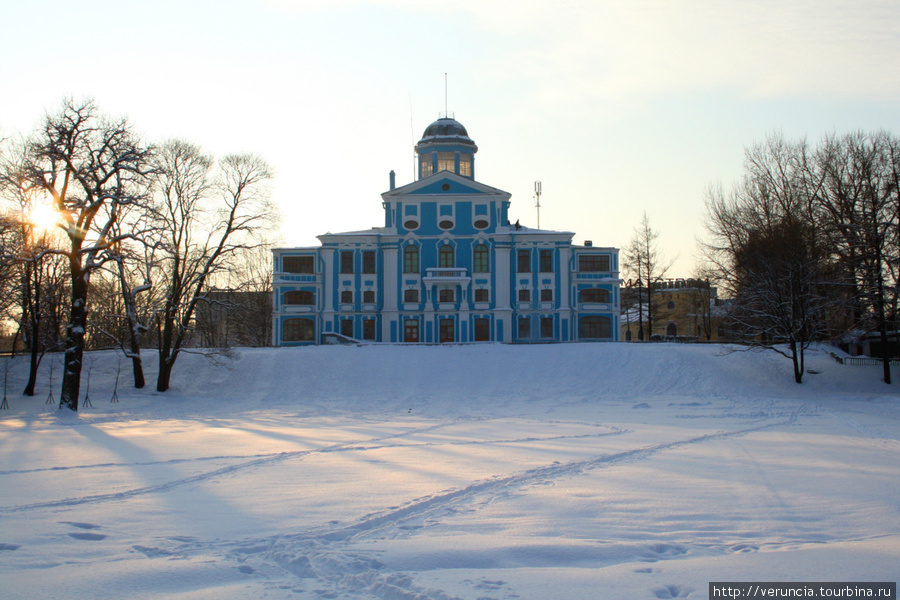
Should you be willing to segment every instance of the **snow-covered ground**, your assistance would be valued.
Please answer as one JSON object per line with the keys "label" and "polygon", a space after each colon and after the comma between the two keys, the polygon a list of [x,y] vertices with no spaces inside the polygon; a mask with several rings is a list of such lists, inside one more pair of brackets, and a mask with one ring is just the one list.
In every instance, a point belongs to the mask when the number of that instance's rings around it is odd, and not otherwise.
{"label": "snow-covered ground", "polygon": [[[823,351],[811,354],[805,384],[794,385],[788,361],[772,353],[726,352],[719,346],[607,344],[489,345],[244,349],[228,367],[212,367],[200,356],[181,356],[168,394],[128,388],[129,365],[123,360],[118,403],[110,403],[117,359],[115,353],[94,353],[89,392],[93,407],[66,417],[47,404],[46,365],[38,397],[21,398],[25,359],[10,369],[10,410],[0,412],[0,598],[173,599],[627,599],[706,598],[708,581],[897,581],[900,567],[900,387],[880,383],[877,367],[840,366]],[[156,375],[150,354],[147,379]],[[58,364],[52,394],[58,399]]]}

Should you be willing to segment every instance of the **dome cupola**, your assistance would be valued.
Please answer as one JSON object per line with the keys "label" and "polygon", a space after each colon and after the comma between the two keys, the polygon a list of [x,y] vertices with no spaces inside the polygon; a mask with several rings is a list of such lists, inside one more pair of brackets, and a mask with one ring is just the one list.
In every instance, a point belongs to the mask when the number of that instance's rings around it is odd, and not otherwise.
{"label": "dome cupola", "polygon": [[477,146],[469,136],[465,127],[455,119],[448,117],[443,117],[427,126],[422,138],[415,147],[418,157],[418,178],[422,179],[438,172],[446,170],[474,180],[474,155],[477,151]]}

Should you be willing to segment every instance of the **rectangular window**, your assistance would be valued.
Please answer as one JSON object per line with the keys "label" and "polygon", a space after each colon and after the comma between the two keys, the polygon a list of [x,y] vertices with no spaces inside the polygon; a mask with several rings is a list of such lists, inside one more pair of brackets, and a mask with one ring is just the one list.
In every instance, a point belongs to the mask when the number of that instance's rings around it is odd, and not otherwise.
{"label": "rectangular window", "polygon": [[455,268],[455,253],[453,247],[448,244],[441,246],[439,253],[439,268]]}
{"label": "rectangular window", "polygon": [[340,251],[340,273],[345,274],[350,274],[354,273],[353,256],[353,251]]}
{"label": "rectangular window", "polygon": [[304,318],[291,318],[284,321],[282,327],[282,338],[284,342],[299,341],[314,341],[314,323],[312,319]]}
{"label": "rectangular window", "polygon": [[447,171],[455,172],[455,152],[438,152],[438,171],[449,170]]}
{"label": "rectangular window", "polygon": [[540,272],[548,273],[553,272],[553,255],[552,250],[546,249],[541,249],[540,252]]}
{"label": "rectangular window", "polygon": [[408,319],[404,321],[404,342],[408,343],[417,342],[419,341],[419,322],[414,319]]}
{"label": "rectangular window", "polygon": [[439,292],[439,302],[446,303],[450,302],[454,302],[454,289],[440,289]]}
{"label": "rectangular window", "polygon": [[419,254],[418,247],[409,244],[404,250],[404,273],[419,273]]}
{"label": "rectangular window", "polygon": [[518,298],[519,302],[529,302],[531,298],[530,290],[526,289],[519,289],[518,292]]}
{"label": "rectangular window", "polygon": [[531,337],[530,319],[526,318],[518,318],[518,339],[527,339]]}
{"label": "rectangular window", "polygon": [[553,289],[541,289],[540,294],[540,298],[542,302],[553,302]]}
{"label": "rectangular window", "polygon": [[475,341],[490,341],[490,318],[476,318],[474,321],[474,331]]}
{"label": "rectangular window", "polygon": [[363,251],[363,274],[374,274],[376,271],[376,256],[374,251]]}
{"label": "rectangular window", "polygon": [[375,304],[375,291],[369,290],[363,291],[363,302],[367,304]]}
{"label": "rectangular window", "polygon": [[363,321],[363,340],[376,340],[375,331],[375,319],[367,319]]}
{"label": "rectangular window", "polygon": [[430,176],[432,173],[432,167],[433,167],[431,154],[421,154],[420,157],[420,178],[424,178]]}
{"label": "rectangular window", "polygon": [[473,257],[473,271],[477,273],[484,273],[489,272],[489,252],[487,246],[484,244],[479,244],[474,248]]}
{"label": "rectangular window", "polygon": [[310,256],[284,256],[282,259],[282,268],[283,272],[292,273],[314,273],[314,257]]}
{"label": "rectangular window", "polygon": [[340,294],[340,302],[343,304],[352,304],[353,300],[353,291],[342,291]]}
{"label": "rectangular window", "polygon": [[610,255],[581,254],[579,257],[578,265],[581,272],[604,272],[610,270]]}
{"label": "rectangular window", "polygon": [[530,250],[517,250],[517,272],[523,273],[524,272],[531,272],[530,259]]}
{"label": "rectangular window", "polygon": [[475,302],[489,302],[489,291],[483,288],[479,288],[474,291],[474,298]]}
{"label": "rectangular window", "polygon": [[460,159],[460,170],[459,174],[465,177],[473,177],[472,168],[472,156],[467,154],[461,154]]}
{"label": "rectangular window", "polygon": [[541,332],[541,338],[553,338],[553,318],[541,318],[540,322]]}
{"label": "rectangular window", "polygon": [[409,303],[419,303],[419,289],[405,289],[404,292],[404,302]]}

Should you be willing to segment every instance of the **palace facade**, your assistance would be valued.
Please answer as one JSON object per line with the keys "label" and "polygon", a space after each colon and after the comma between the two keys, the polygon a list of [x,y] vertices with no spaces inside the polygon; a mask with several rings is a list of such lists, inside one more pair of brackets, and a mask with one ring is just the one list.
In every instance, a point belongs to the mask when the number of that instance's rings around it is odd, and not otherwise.
{"label": "palace facade", "polygon": [[619,257],[617,248],[572,244],[573,233],[528,228],[508,221],[511,194],[476,181],[474,156],[478,148],[461,123],[451,118],[442,118],[429,125],[417,145],[418,179],[398,188],[392,171],[389,191],[382,194],[384,225],[369,230],[319,235],[320,247],[280,248],[274,250],[273,305],[273,345],[321,344],[335,339],[393,343],[501,342],[521,343],[619,340]]}

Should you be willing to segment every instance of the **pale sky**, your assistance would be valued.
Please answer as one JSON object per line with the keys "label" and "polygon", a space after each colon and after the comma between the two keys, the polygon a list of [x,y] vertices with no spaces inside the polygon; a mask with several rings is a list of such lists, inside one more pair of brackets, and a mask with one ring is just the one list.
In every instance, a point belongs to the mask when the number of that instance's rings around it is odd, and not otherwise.
{"label": "pale sky", "polygon": [[282,212],[281,245],[318,245],[315,235],[384,225],[380,194],[389,188],[389,170],[396,170],[398,186],[413,181],[413,145],[445,106],[444,73],[448,73],[448,107],[477,143],[475,179],[512,193],[511,219],[535,227],[534,181],[542,180],[541,227],[575,232],[575,243],[625,247],[646,210],[665,255],[678,258],[671,275],[689,277],[694,262],[696,237],[703,234],[703,199],[706,186],[720,182],[727,187],[741,175],[744,149],[774,131],[815,142],[827,133],[883,129],[900,134],[900,4],[895,0],[590,0],[584,1],[460,0],[430,3],[419,0],[270,0],[38,1],[0,4],[0,134],[27,133],[66,96],[91,96],[107,114],[128,116],[149,142],[181,136],[218,155],[247,151],[261,154],[277,171],[272,193]]}

